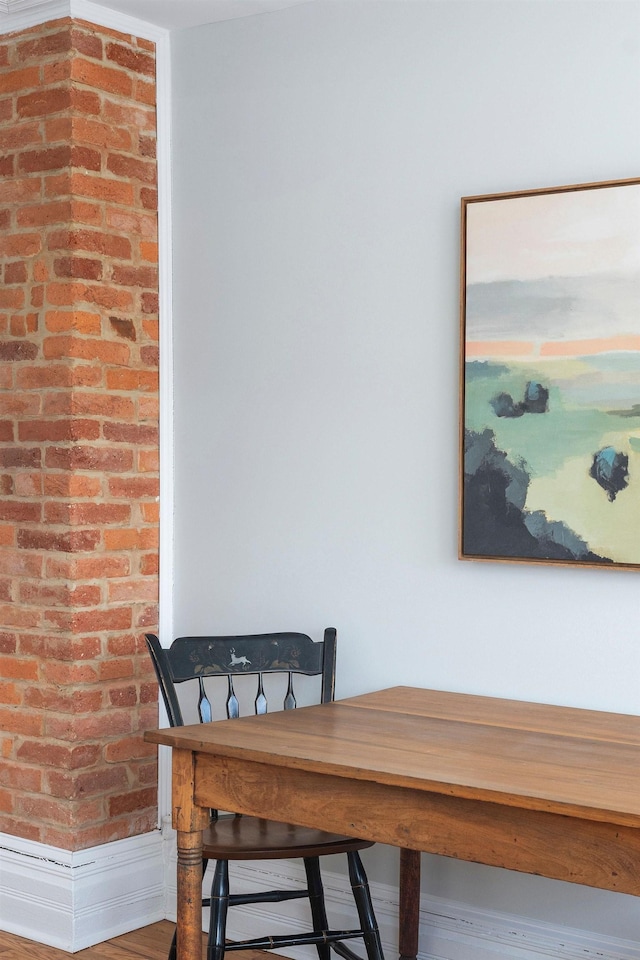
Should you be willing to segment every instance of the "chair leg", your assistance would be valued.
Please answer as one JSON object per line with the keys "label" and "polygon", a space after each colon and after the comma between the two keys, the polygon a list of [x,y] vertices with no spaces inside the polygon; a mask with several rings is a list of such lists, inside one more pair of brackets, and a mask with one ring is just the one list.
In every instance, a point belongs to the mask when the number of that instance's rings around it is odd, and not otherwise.
{"label": "chair leg", "polygon": [[177,954],[177,928],[174,932],[169,951],[168,956],[168,960],[176,960]]}
{"label": "chair leg", "polygon": [[349,872],[349,876],[353,894],[357,909],[361,928],[364,932],[363,938],[367,954],[368,960],[384,960],[381,941],[371,899],[367,878],[361,859],[357,851],[347,853]]}
{"label": "chair leg", "polygon": [[229,873],[228,860],[217,860],[211,890],[210,913],[207,954],[207,960],[223,960],[225,949],[227,915],[229,903]]}
{"label": "chair leg", "polygon": [[[314,932],[327,931],[328,926],[320,868],[319,857],[310,857],[303,860],[306,873],[312,919]],[[320,943],[315,945],[320,960],[330,960],[331,949],[327,943]]]}

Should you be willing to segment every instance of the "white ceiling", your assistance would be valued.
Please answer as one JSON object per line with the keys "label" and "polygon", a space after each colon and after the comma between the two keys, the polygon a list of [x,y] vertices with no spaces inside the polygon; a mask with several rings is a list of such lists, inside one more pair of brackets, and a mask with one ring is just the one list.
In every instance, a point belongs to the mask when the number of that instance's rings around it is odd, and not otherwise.
{"label": "white ceiling", "polygon": [[311,0],[95,0],[99,5],[168,29],[178,29],[218,21],[267,13],[306,2]]}

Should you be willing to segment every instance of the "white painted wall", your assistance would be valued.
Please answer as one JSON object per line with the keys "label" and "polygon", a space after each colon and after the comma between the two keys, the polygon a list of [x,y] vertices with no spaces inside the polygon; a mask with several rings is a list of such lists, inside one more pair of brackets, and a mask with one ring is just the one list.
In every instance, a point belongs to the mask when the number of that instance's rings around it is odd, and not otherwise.
{"label": "white painted wall", "polygon": [[[640,643],[637,573],[465,563],[456,560],[459,198],[467,195],[637,176],[640,169],[640,2],[589,2],[467,2],[318,0],[280,12],[180,31],[173,35],[174,291],[176,471],[175,476],[175,632],[301,629],[319,637],[326,624],[339,628],[339,696],[399,683],[629,712],[640,712]],[[425,890],[437,896],[638,941],[640,906],[634,899],[442,859],[426,858]],[[390,851],[378,847],[369,869],[387,882],[395,866]]]}

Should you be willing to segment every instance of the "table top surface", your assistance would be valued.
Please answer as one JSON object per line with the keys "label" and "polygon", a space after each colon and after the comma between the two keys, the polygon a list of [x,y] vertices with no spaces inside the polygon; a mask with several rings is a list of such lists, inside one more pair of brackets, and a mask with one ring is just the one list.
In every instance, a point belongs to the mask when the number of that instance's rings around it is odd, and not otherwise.
{"label": "table top surface", "polygon": [[226,721],[149,731],[145,740],[203,754],[228,757],[448,795],[640,827],[640,717],[409,687],[395,687],[327,704]]}

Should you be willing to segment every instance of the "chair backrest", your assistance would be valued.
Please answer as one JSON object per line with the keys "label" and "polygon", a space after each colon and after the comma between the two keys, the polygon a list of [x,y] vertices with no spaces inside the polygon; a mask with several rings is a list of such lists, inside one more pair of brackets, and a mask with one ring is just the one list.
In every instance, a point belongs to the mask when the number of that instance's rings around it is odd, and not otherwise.
{"label": "chair backrest", "polygon": [[[222,678],[224,709],[228,718],[235,718],[242,712],[266,713],[269,706],[263,677],[269,674],[281,674],[286,676],[286,690],[281,709],[295,709],[294,676],[298,674],[321,677],[320,703],[333,701],[335,690],[336,629],[326,628],[323,641],[315,642],[303,633],[273,633],[254,635],[179,637],[166,650],[154,634],[145,634],[171,727],[184,725],[183,714],[175,685],[197,680],[198,713],[201,723],[213,720],[212,684],[205,685],[205,678]],[[251,710],[241,710],[233,679],[239,676],[255,676],[255,698]]]}

